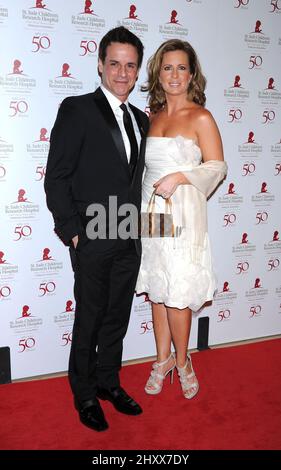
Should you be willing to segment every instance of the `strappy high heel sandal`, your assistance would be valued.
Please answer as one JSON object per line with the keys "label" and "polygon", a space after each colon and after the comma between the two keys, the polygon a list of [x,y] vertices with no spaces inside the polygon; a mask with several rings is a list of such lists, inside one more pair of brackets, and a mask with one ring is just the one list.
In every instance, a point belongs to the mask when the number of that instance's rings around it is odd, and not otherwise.
{"label": "strappy high heel sandal", "polygon": [[[151,373],[145,387],[145,392],[148,394],[155,395],[160,393],[163,387],[163,382],[166,376],[170,373],[170,383],[173,384],[173,377],[174,371],[176,364],[175,358],[172,352],[169,357],[165,360],[161,362],[157,362],[153,363]],[[173,365],[163,374],[159,373],[159,368],[163,366],[168,363],[173,358]]]}
{"label": "strappy high heel sandal", "polygon": [[[188,353],[187,358],[187,360],[185,366],[181,368],[177,366],[176,365],[184,397],[188,399],[192,399],[198,392],[199,388],[199,384],[196,376],[193,369],[192,362],[190,355]],[[187,367],[189,366],[191,370],[191,373],[188,373]]]}

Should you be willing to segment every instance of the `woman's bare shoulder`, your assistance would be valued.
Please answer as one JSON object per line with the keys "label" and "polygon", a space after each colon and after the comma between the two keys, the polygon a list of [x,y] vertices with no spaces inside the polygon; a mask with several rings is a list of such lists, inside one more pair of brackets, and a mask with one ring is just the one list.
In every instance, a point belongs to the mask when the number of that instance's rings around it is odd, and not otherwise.
{"label": "woman's bare shoulder", "polygon": [[194,108],[193,109],[194,118],[200,120],[208,120],[213,119],[213,117],[210,111],[202,106],[198,105],[198,107]]}
{"label": "woman's bare shoulder", "polygon": [[203,130],[207,128],[216,126],[216,123],[214,118],[211,112],[207,109],[200,106],[199,108],[195,109],[192,118],[193,121],[198,131],[201,128]]}

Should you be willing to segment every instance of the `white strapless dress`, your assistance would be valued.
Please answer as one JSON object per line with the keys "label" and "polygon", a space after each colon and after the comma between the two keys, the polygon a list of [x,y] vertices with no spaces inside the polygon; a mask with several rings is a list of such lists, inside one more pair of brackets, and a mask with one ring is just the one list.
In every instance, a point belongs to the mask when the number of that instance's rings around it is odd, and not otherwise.
{"label": "white strapless dress", "polygon": [[[192,184],[178,186],[171,198],[174,224],[179,228],[180,235],[176,238],[142,238],[142,256],[141,265],[136,287],[137,294],[147,293],[151,301],[180,309],[188,307],[195,312],[207,301],[212,300],[216,286],[216,278],[213,270],[209,239],[207,231],[207,217],[206,204],[208,195],[223,177],[226,172],[226,163],[213,160],[203,163],[200,149],[193,140],[178,136],[176,137],[148,137],[146,151],[146,169],[143,182],[142,199],[142,212],[147,211],[147,206],[153,190],[153,184],[162,177],[170,173],[180,171],[184,173]],[[155,212],[164,212],[165,202],[161,196],[156,196]]]}

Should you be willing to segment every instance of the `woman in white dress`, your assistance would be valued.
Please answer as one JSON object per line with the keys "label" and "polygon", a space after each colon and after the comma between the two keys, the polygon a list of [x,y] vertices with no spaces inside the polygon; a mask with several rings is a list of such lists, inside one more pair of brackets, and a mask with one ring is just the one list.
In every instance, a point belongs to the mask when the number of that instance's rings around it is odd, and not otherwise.
{"label": "woman in white dress", "polygon": [[[165,199],[170,198],[172,205],[173,220],[176,227],[176,238],[142,238],[143,252],[142,261],[136,289],[137,293],[147,293],[152,304],[152,311],[157,354],[157,359],[145,387],[146,394],[157,394],[161,392],[164,378],[170,373],[172,379],[175,366],[179,376],[184,397],[190,399],[195,396],[200,387],[192,366],[191,357],[187,353],[193,311],[198,311],[206,301],[212,300],[216,285],[213,271],[207,227],[207,215],[206,206],[207,198],[226,175],[227,167],[224,161],[222,144],[220,134],[214,119],[209,111],[204,108],[205,100],[204,90],[206,82],[201,70],[195,51],[189,43],[174,38],[162,44],[148,62],[148,83],[144,89],[149,92],[149,103],[151,111],[151,126],[147,140],[146,161],[146,170],[143,183],[142,211],[146,211],[151,195],[155,189],[155,212],[165,212]],[[173,342],[176,354],[171,353],[171,343]]]}

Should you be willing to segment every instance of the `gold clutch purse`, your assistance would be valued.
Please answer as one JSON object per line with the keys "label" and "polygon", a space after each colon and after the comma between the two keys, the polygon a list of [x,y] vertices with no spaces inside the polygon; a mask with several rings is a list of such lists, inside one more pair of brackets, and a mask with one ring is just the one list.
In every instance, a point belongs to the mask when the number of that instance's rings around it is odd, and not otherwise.
{"label": "gold clutch purse", "polygon": [[141,213],[140,222],[140,237],[145,238],[175,237],[175,232],[173,220],[172,209],[172,202],[170,198],[165,199],[165,212],[161,213],[155,212],[155,199],[156,195],[154,190],[152,194],[148,204],[147,211]]}

